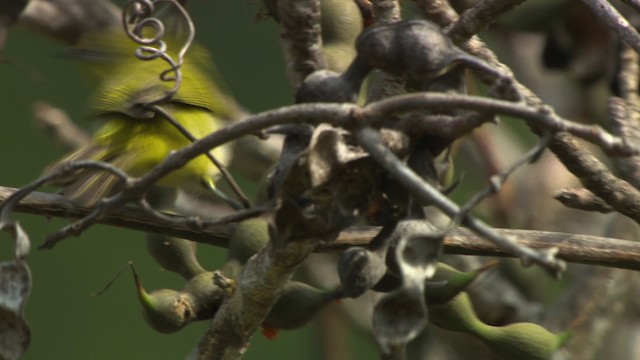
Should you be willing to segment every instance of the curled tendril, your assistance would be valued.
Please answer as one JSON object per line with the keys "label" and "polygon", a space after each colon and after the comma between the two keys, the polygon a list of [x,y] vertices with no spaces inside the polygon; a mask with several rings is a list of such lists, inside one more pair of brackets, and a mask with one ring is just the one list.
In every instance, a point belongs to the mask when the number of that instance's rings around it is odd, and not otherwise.
{"label": "curled tendril", "polygon": [[[182,83],[182,73],[181,69],[185,54],[192,45],[195,33],[195,28],[189,15],[182,5],[175,0],[132,0],[126,6],[123,12],[123,25],[126,35],[141,46],[135,50],[135,55],[139,60],[147,61],[161,59],[168,63],[168,68],[159,74],[159,79],[164,82],[174,82],[173,87],[165,92],[164,96],[143,105],[150,106],[164,102],[170,99],[176,94]],[[165,25],[160,19],[152,17],[156,9],[156,5],[163,2],[172,4],[185,19],[187,26],[187,39],[177,55],[177,61],[167,52],[168,46],[166,42],[162,40],[165,35]]]}

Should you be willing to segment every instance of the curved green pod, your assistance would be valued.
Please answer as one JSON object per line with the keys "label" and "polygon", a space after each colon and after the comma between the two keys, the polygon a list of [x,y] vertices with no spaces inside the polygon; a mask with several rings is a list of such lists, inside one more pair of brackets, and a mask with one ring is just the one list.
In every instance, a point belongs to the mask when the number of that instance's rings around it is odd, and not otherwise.
{"label": "curved green pod", "polygon": [[515,323],[500,327],[488,325],[479,320],[472,306],[469,296],[463,292],[447,303],[429,306],[429,322],[441,328],[447,330],[467,333],[479,339],[495,352],[499,359],[509,360],[513,359],[522,360],[545,360],[550,359],[554,352],[570,338],[570,333],[564,332],[558,334],[550,332],[541,326],[533,323]]}
{"label": "curved green pod", "polygon": [[167,236],[155,233],[147,233],[147,249],[150,254],[163,269],[176,273],[180,275],[187,280],[205,271],[198,261],[196,255],[196,243],[192,241],[184,239]]}

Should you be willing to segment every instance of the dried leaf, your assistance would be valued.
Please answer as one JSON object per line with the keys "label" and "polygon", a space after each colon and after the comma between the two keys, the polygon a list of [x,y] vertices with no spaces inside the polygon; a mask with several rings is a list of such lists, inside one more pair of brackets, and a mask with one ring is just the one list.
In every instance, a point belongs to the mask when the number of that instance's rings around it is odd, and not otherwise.
{"label": "dried leaf", "polygon": [[349,135],[345,129],[335,128],[325,124],[321,124],[315,131],[311,141],[308,159],[309,169],[312,186],[316,187],[326,182],[334,175],[336,170],[351,162],[368,156],[367,153],[358,148],[350,147],[345,143],[345,137]]}

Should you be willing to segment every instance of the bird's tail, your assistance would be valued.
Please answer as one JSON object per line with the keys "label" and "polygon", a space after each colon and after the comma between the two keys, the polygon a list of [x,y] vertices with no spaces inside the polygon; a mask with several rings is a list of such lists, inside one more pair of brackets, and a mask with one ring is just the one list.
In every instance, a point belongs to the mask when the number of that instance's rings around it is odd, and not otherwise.
{"label": "bird's tail", "polygon": [[[83,167],[60,175],[54,180],[54,184],[62,187],[64,196],[69,199],[82,206],[93,207],[102,199],[113,195],[119,191],[124,182],[117,176],[105,170],[95,167]],[[126,168],[127,164],[132,164],[131,156],[138,156],[134,153],[129,153],[110,158],[104,148],[100,146],[88,145],[71,154],[50,166],[44,171],[44,175],[48,175],[57,172],[62,172],[64,167],[71,163],[84,160],[102,161],[107,162],[128,174],[130,169]]]}

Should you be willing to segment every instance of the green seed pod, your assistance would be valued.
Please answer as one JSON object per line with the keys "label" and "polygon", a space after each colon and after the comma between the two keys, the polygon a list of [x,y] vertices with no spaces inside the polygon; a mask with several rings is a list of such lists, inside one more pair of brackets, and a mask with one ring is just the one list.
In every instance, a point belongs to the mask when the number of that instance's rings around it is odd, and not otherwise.
{"label": "green seed pod", "polygon": [[432,305],[428,306],[429,321],[433,324],[445,330],[474,334],[484,325],[477,317],[473,309],[469,296],[464,291],[448,302],[438,305]]}
{"label": "green seed pod", "polygon": [[224,275],[231,278],[235,278],[246,261],[252,256],[258,252],[268,243],[269,239],[268,223],[266,219],[258,217],[245,220],[239,223],[232,235],[228,247],[228,256],[227,261],[222,268],[221,271]]}
{"label": "green seed pod", "polygon": [[555,334],[536,324],[530,323],[517,323],[499,327],[487,325],[480,321],[474,311],[470,300],[467,294],[463,292],[450,301],[441,305],[429,306],[429,319],[431,323],[446,330],[468,333],[482,341],[496,353],[500,359],[508,360],[512,359],[525,360],[548,360],[556,350],[566,342],[571,335],[567,332]]}
{"label": "green seed pod", "polygon": [[328,69],[338,72],[343,72],[356,55],[355,46],[355,41],[363,29],[363,23],[361,13],[355,1],[333,0],[321,0],[321,20],[322,38],[327,65]]}
{"label": "green seed pod", "polygon": [[187,282],[182,292],[183,294],[187,294],[192,300],[194,315],[193,313],[194,320],[200,320],[211,319],[215,314],[226,296],[226,292],[214,283],[214,272],[204,272],[195,276]]}
{"label": "green seed pod", "polygon": [[304,325],[326,305],[330,302],[343,297],[339,291],[324,291],[304,283],[291,281],[285,285],[279,298],[264,321],[263,326],[276,329],[293,329]]}
{"label": "green seed pod", "polygon": [[425,291],[425,300],[428,305],[435,305],[445,303],[452,299],[466,289],[476,277],[485,271],[495,266],[498,262],[493,262],[469,272],[462,272],[444,263],[438,263],[436,271],[434,275],[430,281],[436,282],[445,281],[444,285],[431,288]]}
{"label": "green seed pod", "polygon": [[134,269],[134,278],[136,285],[139,300],[143,308],[143,315],[147,323],[156,331],[166,334],[176,332],[183,328],[188,322],[192,321],[194,313],[194,307],[192,299],[188,295],[169,289],[161,289],[148,293],[143,287]]}
{"label": "green seed pod", "polygon": [[258,218],[247,219],[238,224],[238,225],[231,237],[228,250],[228,259],[235,259],[242,263],[244,263],[252,256],[258,252],[268,243],[269,239],[268,223],[266,219],[258,217]]}
{"label": "green seed pod", "polygon": [[481,334],[476,336],[490,347],[500,359],[537,360],[546,360],[550,359],[554,352],[563,345],[570,338],[571,334],[567,332],[556,334],[549,331],[539,325],[532,323],[515,323],[500,327],[486,325]]}
{"label": "green seed pod", "polygon": [[196,246],[195,242],[184,239],[172,237],[154,233],[147,233],[147,249],[152,256],[163,269],[176,273],[188,280],[194,276],[205,271],[196,258]]}

